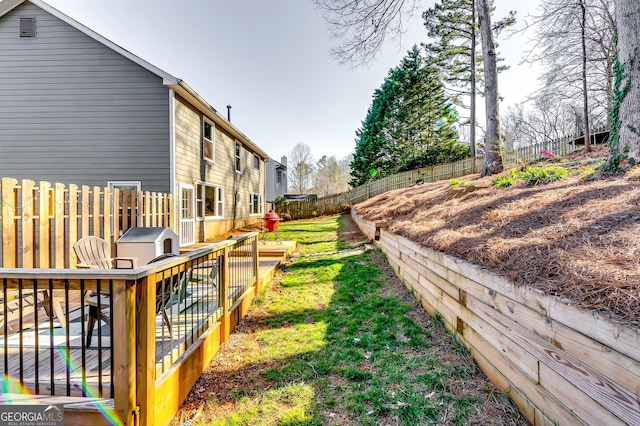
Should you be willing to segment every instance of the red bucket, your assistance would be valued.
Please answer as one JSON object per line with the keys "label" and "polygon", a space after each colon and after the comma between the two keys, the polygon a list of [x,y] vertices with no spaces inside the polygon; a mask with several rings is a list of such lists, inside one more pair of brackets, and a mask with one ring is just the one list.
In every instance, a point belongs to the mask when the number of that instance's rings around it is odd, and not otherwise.
{"label": "red bucket", "polygon": [[268,232],[274,232],[278,230],[278,225],[279,217],[276,212],[269,211],[265,216],[264,225]]}

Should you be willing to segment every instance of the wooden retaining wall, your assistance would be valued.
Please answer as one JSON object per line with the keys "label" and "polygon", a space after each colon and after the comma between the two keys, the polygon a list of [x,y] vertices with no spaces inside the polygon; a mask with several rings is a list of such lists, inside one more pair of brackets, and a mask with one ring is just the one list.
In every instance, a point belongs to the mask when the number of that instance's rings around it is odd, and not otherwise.
{"label": "wooden retaining wall", "polygon": [[568,301],[546,295],[534,289],[518,286],[484,268],[430,249],[388,232],[380,226],[364,220],[352,209],[352,215],[362,231],[376,241],[396,273],[429,313],[440,315],[449,331],[457,335],[492,382],[512,399],[532,425],[578,424],[599,425],[640,425],[640,335],[637,329],[618,324],[596,313],[577,308]]}

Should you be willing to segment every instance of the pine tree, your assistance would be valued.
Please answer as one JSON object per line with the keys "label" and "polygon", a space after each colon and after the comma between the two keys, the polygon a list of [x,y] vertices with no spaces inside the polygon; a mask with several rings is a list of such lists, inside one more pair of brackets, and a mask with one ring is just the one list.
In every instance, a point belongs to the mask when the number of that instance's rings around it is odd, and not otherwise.
{"label": "pine tree", "polygon": [[[476,47],[477,27],[475,8],[476,0],[442,0],[423,13],[424,24],[428,31],[428,35],[433,41],[424,45],[431,62],[443,75],[445,88],[457,105],[464,106],[462,98],[468,96],[470,103],[469,107],[470,143],[472,156],[475,156],[475,135],[477,82],[482,90],[482,55],[478,55]],[[504,18],[494,25],[492,29],[497,32],[515,23],[515,12],[512,11]],[[503,66],[497,66],[498,73],[507,68]]]}

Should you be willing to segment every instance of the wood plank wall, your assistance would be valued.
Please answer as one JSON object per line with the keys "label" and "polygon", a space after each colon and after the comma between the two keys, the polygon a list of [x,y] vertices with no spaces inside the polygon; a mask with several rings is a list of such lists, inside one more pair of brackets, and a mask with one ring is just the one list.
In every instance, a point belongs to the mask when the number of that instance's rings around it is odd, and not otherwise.
{"label": "wood plank wall", "polygon": [[598,424],[607,425],[640,424],[640,334],[638,330],[618,324],[597,313],[580,309],[568,301],[546,295],[534,289],[518,286],[483,268],[422,246],[407,239],[390,233],[371,222],[365,221],[352,209],[352,215],[363,232],[373,239],[379,234],[378,244],[396,273],[428,312],[442,318],[448,330],[460,338],[485,373],[497,387],[508,394],[532,425],[573,424]]}
{"label": "wood plank wall", "polygon": [[2,244],[0,255],[0,268],[74,268],[77,262],[72,246],[80,238],[90,235],[98,236],[109,241],[115,255],[115,243],[122,233],[131,227],[165,226],[173,228],[173,204],[171,195],[161,193],[111,190],[107,188],[71,185],[53,184],[44,181],[37,184],[30,180],[19,181],[12,178],[2,178],[0,182],[0,216]]}

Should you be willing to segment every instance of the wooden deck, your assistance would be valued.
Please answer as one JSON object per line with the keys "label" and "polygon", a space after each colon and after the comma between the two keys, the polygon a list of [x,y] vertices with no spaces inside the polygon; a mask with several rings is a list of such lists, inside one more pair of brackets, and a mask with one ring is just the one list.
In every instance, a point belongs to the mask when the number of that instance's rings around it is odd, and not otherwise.
{"label": "wooden deck", "polygon": [[258,245],[258,250],[260,258],[275,258],[283,261],[292,255],[296,248],[296,241],[288,241],[284,240],[279,242],[271,240],[263,241],[261,240]]}
{"label": "wooden deck", "polygon": [[[296,241],[286,240],[276,241],[272,239],[275,237],[270,237],[266,240],[260,240],[258,246],[258,250],[260,258],[269,257],[276,257],[283,260],[290,256],[296,250]],[[196,243],[188,246],[181,247],[179,252],[184,253],[194,251],[203,248],[212,246],[221,241],[211,241],[207,242]]]}
{"label": "wooden deck", "polygon": [[[0,371],[5,371],[5,362],[10,376],[24,383],[24,387],[33,394],[69,395],[79,397],[84,395],[111,398],[112,368],[112,356],[108,326],[103,324],[99,335],[95,330],[91,347],[84,347],[82,340],[82,321],[86,323],[86,318],[82,320],[78,294],[69,297],[72,308],[69,315],[70,328],[66,331],[54,317],[53,328],[45,311],[41,309],[38,315],[39,320],[37,331],[33,320],[25,324],[20,343],[20,333],[11,333],[6,343],[0,335],[0,347],[7,347],[6,357],[0,357]],[[211,322],[215,322],[221,314],[219,289],[202,279],[191,282],[187,288],[187,296],[183,302],[173,304],[167,309],[171,325],[171,334],[159,314],[156,318],[156,375],[160,376],[184,352],[187,342],[194,341],[204,332]],[[263,285],[272,278],[281,261],[278,257],[261,257],[259,261],[259,282]],[[229,300],[234,301],[245,291],[244,287],[230,285]],[[281,247],[281,257],[290,248],[291,244]],[[66,346],[67,339],[71,343]]]}
{"label": "wooden deck", "polygon": [[[259,244],[256,233],[250,233],[209,247],[194,247],[183,254],[156,264],[143,266],[132,270],[92,270],[62,269],[40,270],[0,269],[0,277],[4,292],[0,300],[4,305],[1,317],[5,320],[0,335],[0,345],[4,350],[0,358],[0,369],[7,374],[2,383],[0,399],[9,400],[25,392],[35,399],[65,406],[65,424],[111,424],[118,419],[125,424],[166,425],[221,346],[250,308],[252,301],[274,276],[280,263],[296,247],[294,242],[277,247],[275,243]],[[85,291],[110,292],[110,298],[99,308],[99,316],[110,317],[110,322],[100,322],[92,335],[91,345],[86,347],[88,307],[83,296]],[[28,313],[24,304],[10,313],[6,308],[15,301],[7,291],[18,291],[18,302],[35,289],[37,294],[47,289],[64,308],[51,316],[35,298]],[[166,285],[172,289],[169,305],[159,305],[158,294],[165,294]]]}

